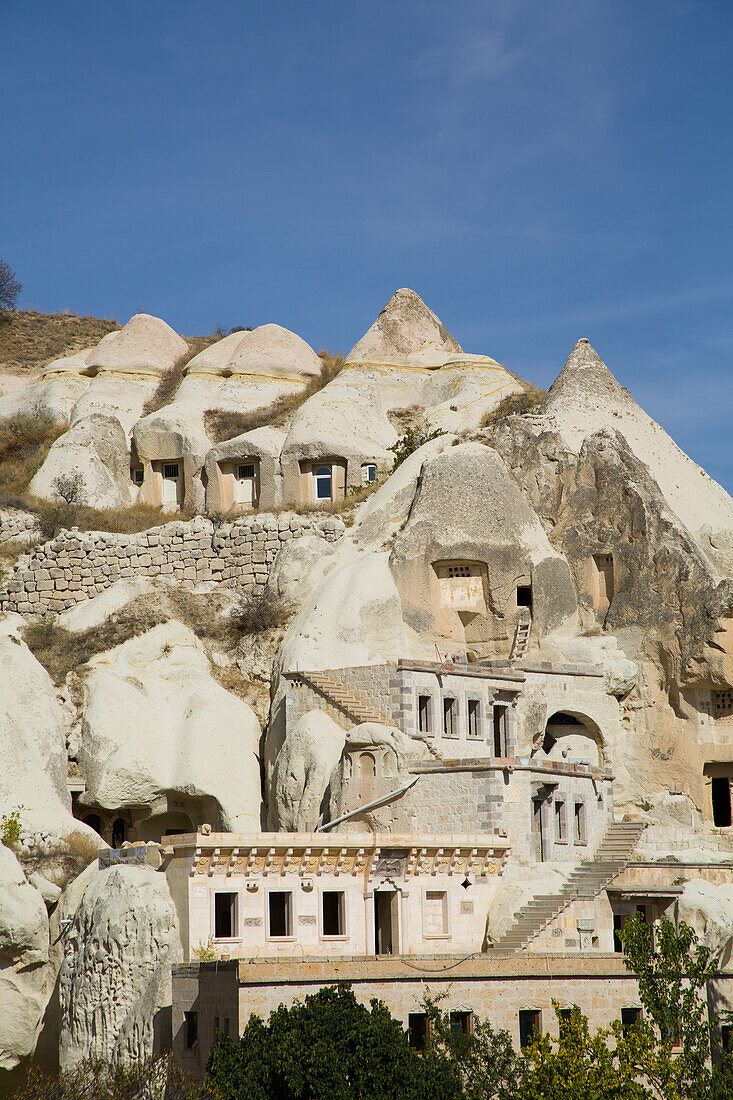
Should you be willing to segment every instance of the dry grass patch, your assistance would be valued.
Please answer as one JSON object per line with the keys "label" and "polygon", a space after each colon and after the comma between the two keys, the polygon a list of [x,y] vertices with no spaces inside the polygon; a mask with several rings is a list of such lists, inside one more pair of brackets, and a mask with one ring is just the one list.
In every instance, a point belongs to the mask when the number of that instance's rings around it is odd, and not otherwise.
{"label": "dry grass patch", "polygon": [[539,389],[528,383],[522,383],[525,387],[525,392],[518,394],[511,394],[504,397],[494,409],[487,412],[482,420],[482,427],[489,426],[511,415],[522,415],[533,411],[540,405],[546,395],[546,391]]}
{"label": "dry grass patch", "polygon": [[172,402],[184,377],[185,367],[203,349],[191,346],[193,342],[189,340],[189,348],[169,369],[162,373],[156,389],[144,404],[141,411],[141,417],[146,416],[163,408]]}
{"label": "dry grass patch", "polygon": [[115,615],[111,616],[103,623],[82,632],[69,631],[49,620],[27,625],[22,631],[24,640],[38,661],[42,664],[56,684],[63,683],[68,672],[84,664],[98,653],[107,651],[150,629],[169,616],[132,604]]}
{"label": "dry grass patch", "polygon": [[51,446],[66,430],[66,426],[54,425],[44,418],[24,415],[3,422],[0,434],[0,506],[27,508],[25,496],[31,480],[46,458]]}
{"label": "dry grass patch", "polygon": [[56,359],[73,354],[96,345],[105,335],[121,327],[115,319],[78,316],[71,311],[49,314],[31,310],[0,314],[0,372],[40,369]]}
{"label": "dry grass patch", "polygon": [[323,388],[339,374],[345,364],[343,355],[323,350],[319,354],[323,365],[320,373],[312,378],[295,392],[282,395],[269,405],[247,412],[233,412],[225,410],[208,410],[204,417],[204,425],[206,433],[215,444],[264,426],[281,426],[311,397]]}

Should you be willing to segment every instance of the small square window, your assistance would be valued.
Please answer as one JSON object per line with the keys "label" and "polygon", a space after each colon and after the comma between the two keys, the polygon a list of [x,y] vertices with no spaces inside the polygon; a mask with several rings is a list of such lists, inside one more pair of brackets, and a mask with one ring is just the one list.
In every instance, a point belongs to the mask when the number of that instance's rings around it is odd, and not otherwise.
{"label": "small square window", "polygon": [[239,480],[253,479],[255,476],[255,469],[254,464],[244,464],[238,466],[237,476]]}
{"label": "small square window", "polygon": [[179,463],[172,463],[170,464],[164,464],[163,475],[165,479],[176,479],[179,475]]}
{"label": "small square window", "polygon": [[219,939],[230,939],[235,937],[236,893],[226,892],[216,892],[214,902],[215,913],[214,928],[214,938]]}
{"label": "small square window", "polygon": [[268,896],[268,924],[269,936],[273,938],[286,938],[292,936],[292,894],[288,891],[271,891]]}
{"label": "small square window", "polygon": [[322,896],[322,933],[324,937],[331,936],[343,936],[345,932],[344,911],[344,891],[323,891]]}
{"label": "small square window", "polygon": [[428,1017],[426,1013],[410,1013],[408,1016],[408,1034],[409,1044],[412,1049],[416,1051],[422,1051],[425,1046],[426,1040],[428,1036]]}
{"label": "small square window", "polygon": [[144,478],[144,469],[141,467],[137,467],[132,470],[132,479],[134,484],[138,486],[143,484]]}
{"label": "small square window", "polygon": [[457,699],[445,696],[443,700],[443,732],[445,737],[454,737],[458,736],[457,720]]}
{"label": "small square window", "polygon": [[373,483],[376,481],[377,473],[377,466],[373,463],[362,464],[362,481],[365,486]]}
{"label": "small square window", "polygon": [[418,731],[422,733],[428,733],[432,731],[432,698],[428,695],[418,695]]}
{"label": "small square window", "polygon": [[621,1022],[624,1035],[628,1035],[630,1029],[639,1025],[641,1021],[641,1009],[638,1007],[627,1007],[621,1009]]}
{"label": "small square window", "polygon": [[518,585],[516,591],[516,599],[517,607],[525,607],[531,609],[532,607],[532,589],[531,585]]}
{"label": "small square window", "polygon": [[519,1022],[520,1048],[524,1049],[530,1046],[540,1035],[541,1018],[539,1010],[529,1009],[519,1010]]}
{"label": "small square window", "polygon": [[482,737],[481,720],[481,705],[479,700],[473,699],[468,699],[467,704],[467,731],[468,737],[477,739]]}
{"label": "small square window", "polygon": [[450,1013],[450,1032],[463,1034],[467,1035],[471,1033],[472,1027],[472,1013],[469,1011],[454,1011]]}

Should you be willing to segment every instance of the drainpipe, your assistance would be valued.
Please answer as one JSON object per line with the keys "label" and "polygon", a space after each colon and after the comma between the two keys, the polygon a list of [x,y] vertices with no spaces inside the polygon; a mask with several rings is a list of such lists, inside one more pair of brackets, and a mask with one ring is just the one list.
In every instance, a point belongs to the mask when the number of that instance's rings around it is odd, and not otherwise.
{"label": "drainpipe", "polygon": [[418,781],[421,775],[417,775],[405,785],[379,798],[361,806],[352,811],[326,823],[317,826],[314,832],[324,832],[329,830],[341,823],[351,819],[360,814],[379,807],[409,791]]}

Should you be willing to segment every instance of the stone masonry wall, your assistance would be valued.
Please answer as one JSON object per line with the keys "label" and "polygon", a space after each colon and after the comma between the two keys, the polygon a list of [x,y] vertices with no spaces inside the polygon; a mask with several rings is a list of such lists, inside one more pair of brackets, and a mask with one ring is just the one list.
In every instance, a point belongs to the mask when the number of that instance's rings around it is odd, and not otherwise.
{"label": "stone masonry wall", "polygon": [[[400,683],[397,677],[396,666],[392,664],[382,664],[328,670],[327,675],[362,699],[388,722],[399,725],[400,713]],[[349,729],[354,723],[341,710],[308,683],[299,679],[295,673],[288,691],[288,728],[292,728],[301,716],[313,708],[325,711],[339,724]]]}
{"label": "stone masonry wall", "polygon": [[38,520],[34,514],[15,509],[0,510],[0,546],[13,540],[21,540],[26,543],[36,542],[39,536]]}
{"label": "stone masonry wall", "polygon": [[74,527],[23,555],[10,573],[5,590],[0,592],[0,611],[36,614],[61,611],[99,594],[119,579],[143,576],[154,578],[167,575],[185,585],[193,586],[207,580],[257,592],[264,589],[275,554],[287,541],[307,534],[319,536],[332,543],[341,537],[345,527],[339,516],[307,516],[285,513],[278,515],[246,516],[229,523],[216,524],[201,515],[190,521],[176,521],[132,535],[103,532],[82,532]]}

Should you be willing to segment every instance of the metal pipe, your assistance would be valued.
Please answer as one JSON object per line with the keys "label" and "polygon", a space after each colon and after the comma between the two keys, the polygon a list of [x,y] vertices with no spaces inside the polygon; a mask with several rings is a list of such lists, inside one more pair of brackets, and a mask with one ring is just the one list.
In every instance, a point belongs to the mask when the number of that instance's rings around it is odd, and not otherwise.
{"label": "metal pipe", "polygon": [[421,776],[417,775],[404,786],[389,793],[331,821],[322,824],[316,827],[315,832],[324,832],[329,830],[335,826],[356,816],[361,813],[378,808],[393,799],[405,793],[413,787],[418,781]]}

